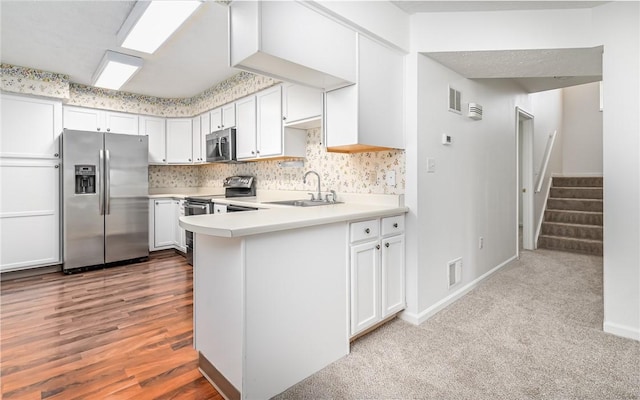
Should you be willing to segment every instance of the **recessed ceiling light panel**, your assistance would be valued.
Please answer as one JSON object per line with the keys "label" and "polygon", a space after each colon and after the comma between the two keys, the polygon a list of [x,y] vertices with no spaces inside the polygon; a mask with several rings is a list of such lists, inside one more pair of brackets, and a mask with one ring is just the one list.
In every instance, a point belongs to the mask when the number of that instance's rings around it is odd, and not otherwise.
{"label": "recessed ceiling light panel", "polygon": [[119,89],[143,66],[143,61],[141,58],[111,51],[106,51],[104,56],[99,65],[93,77],[93,86],[115,90]]}
{"label": "recessed ceiling light panel", "polygon": [[133,8],[117,35],[118,42],[122,47],[150,54],[154,53],[192,14],[202,3],[201,1],[138,1]]}

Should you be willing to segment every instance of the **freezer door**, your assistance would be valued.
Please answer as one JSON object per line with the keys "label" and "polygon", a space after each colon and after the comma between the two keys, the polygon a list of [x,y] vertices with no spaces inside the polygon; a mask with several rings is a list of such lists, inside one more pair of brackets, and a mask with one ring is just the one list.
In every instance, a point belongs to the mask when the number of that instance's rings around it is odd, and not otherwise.
{"label": "freezer door", "polygon": [[[104,263],[104,219],[100,212],[100,193],[102,188],[100,154],[103,142],[102,133],[65,130],[62,136],[63,174],[63,248],[64,260],[63,269],[67,270],[81,267],[99,265]],[[94,190],[81,185],[80,190],[77,190],[76,177],[76,166],[86,167],[91,166],[95,167],[95,177]]]}
{"label": "freezer door", "polygon": [[104,133],[105,151],[105,261],[109,263],[126,260],[147,257],[149,253],[148,236],[148,136],[123,135]]}

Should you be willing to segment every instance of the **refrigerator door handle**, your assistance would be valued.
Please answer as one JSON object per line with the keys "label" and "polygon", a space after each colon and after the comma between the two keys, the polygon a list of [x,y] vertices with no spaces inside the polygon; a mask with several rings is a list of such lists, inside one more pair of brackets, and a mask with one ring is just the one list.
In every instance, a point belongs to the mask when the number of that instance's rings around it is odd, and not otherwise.
{"label": "refrigerator door handle", "polygon": [[104,168],[105,186],[105,214],[110,214],[110,151],[105,149],[105,170]]}
{"label": "refrigerator door handle", "polygon": [[104,193],[104,189],[103,191],[104,185],[104,150],[99,150],[99,170],[100,168],[99,177],[100,180],[99,185],[99,190],[98,188],[99,194],[98,198],[99,200],[99,211],[100,215],[105,215]]}

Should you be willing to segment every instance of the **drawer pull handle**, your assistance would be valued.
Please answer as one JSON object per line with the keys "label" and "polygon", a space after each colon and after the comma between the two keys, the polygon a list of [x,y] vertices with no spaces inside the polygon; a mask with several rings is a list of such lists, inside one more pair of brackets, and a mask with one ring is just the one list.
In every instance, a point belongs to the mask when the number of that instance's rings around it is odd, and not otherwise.
{"label": "drawer pull handle", "polygon": [[386,242],[385,245],[386,248],[389,248],[390,244],[389,242]]}
{"label": "drawer pull handle", "polygon": [[370,228],[366,228],[365,231],[366,234],[370,234],[371,230],[370,232]]}
{"label": "drawer pull handle", "polygon": [[394,228],[398,228],[398,223],[394,223],[393,226]]}

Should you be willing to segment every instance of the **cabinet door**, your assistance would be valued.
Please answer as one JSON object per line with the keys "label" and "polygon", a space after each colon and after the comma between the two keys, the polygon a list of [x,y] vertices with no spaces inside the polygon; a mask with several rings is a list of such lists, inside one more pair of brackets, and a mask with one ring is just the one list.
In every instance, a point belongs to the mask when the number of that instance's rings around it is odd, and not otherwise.
{"label": "cabinet door", "polygon": [[360,144],[397,148],[404,148],[403,116],[404,78],[404,56],[398,52],[371,40],[363,35],[359,35],[358,89],[358,127],[360,134]]}
{"label": "cabinet door", "polygon": [[60,174],[59,161],[51,160],[0,160],[0,180],[1,184],[0,199],[0,271],[9,271],[40,266],[52,265],[61,263],[60,220]]}
{"label": "cabinet door", "polygon": [[166,158],[168,163],[172,163],[185,164],[192,163],[192,123],[191,119],[167,119],[166,142],[167,147]]}
{"label": "cabinet door", "polygon": [[405,239],[404,235],[398,235],[382,239],[381,281],[382,285],[382,319],[383,319],[405,308]]}
{"label": "cabinet door", "polygon": [[256,96],[251,96],[241,100],[236,103],[236,144],[237,158],[240,159],[256,158]]}
{"label": "cabinet door", "polygon": [[104,115],[106,130],[108,132],[120,134],[134,135],[138,135],[139,127],[139,119],[138,115],[107,111]]}
{"label": "cabinet door", "polygon": [[231,103],[226,105],[222,107],[222,118],[223,128],[231,128],[236,126],[236,116],[235,103]]}
{"label": "cabinet door", "polygon": [[166,163],[165,119],[163,118],[141,116],[139,120],[140,127],[139,132],[140,134],[149,136],[149,163],[156,164],[162,164]]}
{"label": "cabinet door", "polygon": [[351,247],[351,336],[352,336],[368,328],[381,320],[380,293],[380,246],[378,241],[373,241]]}
{"label": "cabinet door", "polygon": [[100,110],[79,107],[63,106],[64,113],[63,122],[65,129],[91,131],[102,131],[104,124],[104,112]]}
{"label": "cabinet door", "polygon": [[283,99],[283,120],[286,126],[304,120],[316,118],[320,118],[323,104],[322,91],[312,88],[295,84],[287,84],[284,86]]}
{"label": "cabinet door", "polygon": [[275,156],[283,154],[282,103],[281,87],[278,86],[273,88],[257,93],[256,97],[257,113],[257,155],[260,157]]}
{"label": "cabinet door", "polygon": [[325,122],[324,126],[326,147],[331,147],[355,144],[358,143],[358,111],[357,104],[358,98],[356,84],[346,87],[325,93]]}
{"label": "cabinet door", "polygon": [[201,125],[200,116],[195,116],[197,117],[192,118],[192,147],[193,163],[202,163],[201,140]]}
{"label": "cabinet door", "polygon": [[59,136],[62,131],[62,105],[60,101],[43,100],[25,97],[8,95],[2,95],[0,105],[0,157],[39,158],[58,159],[60,154],[59,141]]}
{"label": "cabinet door", "polygon": [[209,114],[210,118],[211,130],[213,131],[217,131],[223,129],[222,113],[222,109],[221,107],[211,111]]}
{"label": "cabinet door", "polygon": [[213,209],[214,214],[218,214],[227,213],[227,205],[225,204],[215,203]]}
{"label": "cabinet door", "polygon": [[210,117],[210,113],[206,113],[200,116],[200,138],[201,158],[202,158],[201,162],[205,163],[207,162],[206,157],[206,135],[211,133]]}
{"label": "cabinet door", "polygon": [[186,251],[186,237],[185,230],[179,226],[179,217],[184,215],[184,201],[174,200],[175,208],[175,214],[176,216],[174,220],[175,231],[175,235],[174,237],[175,241],[175,245],[182,251]]}
{"label": "cabinet door", "polygon": [[154,244],[156,248],[170,246],[174,246],[176,242],[175,238],[176,234],[175,222],[177,218],[175,201],[171,199],[155,199],[154,216]]}

